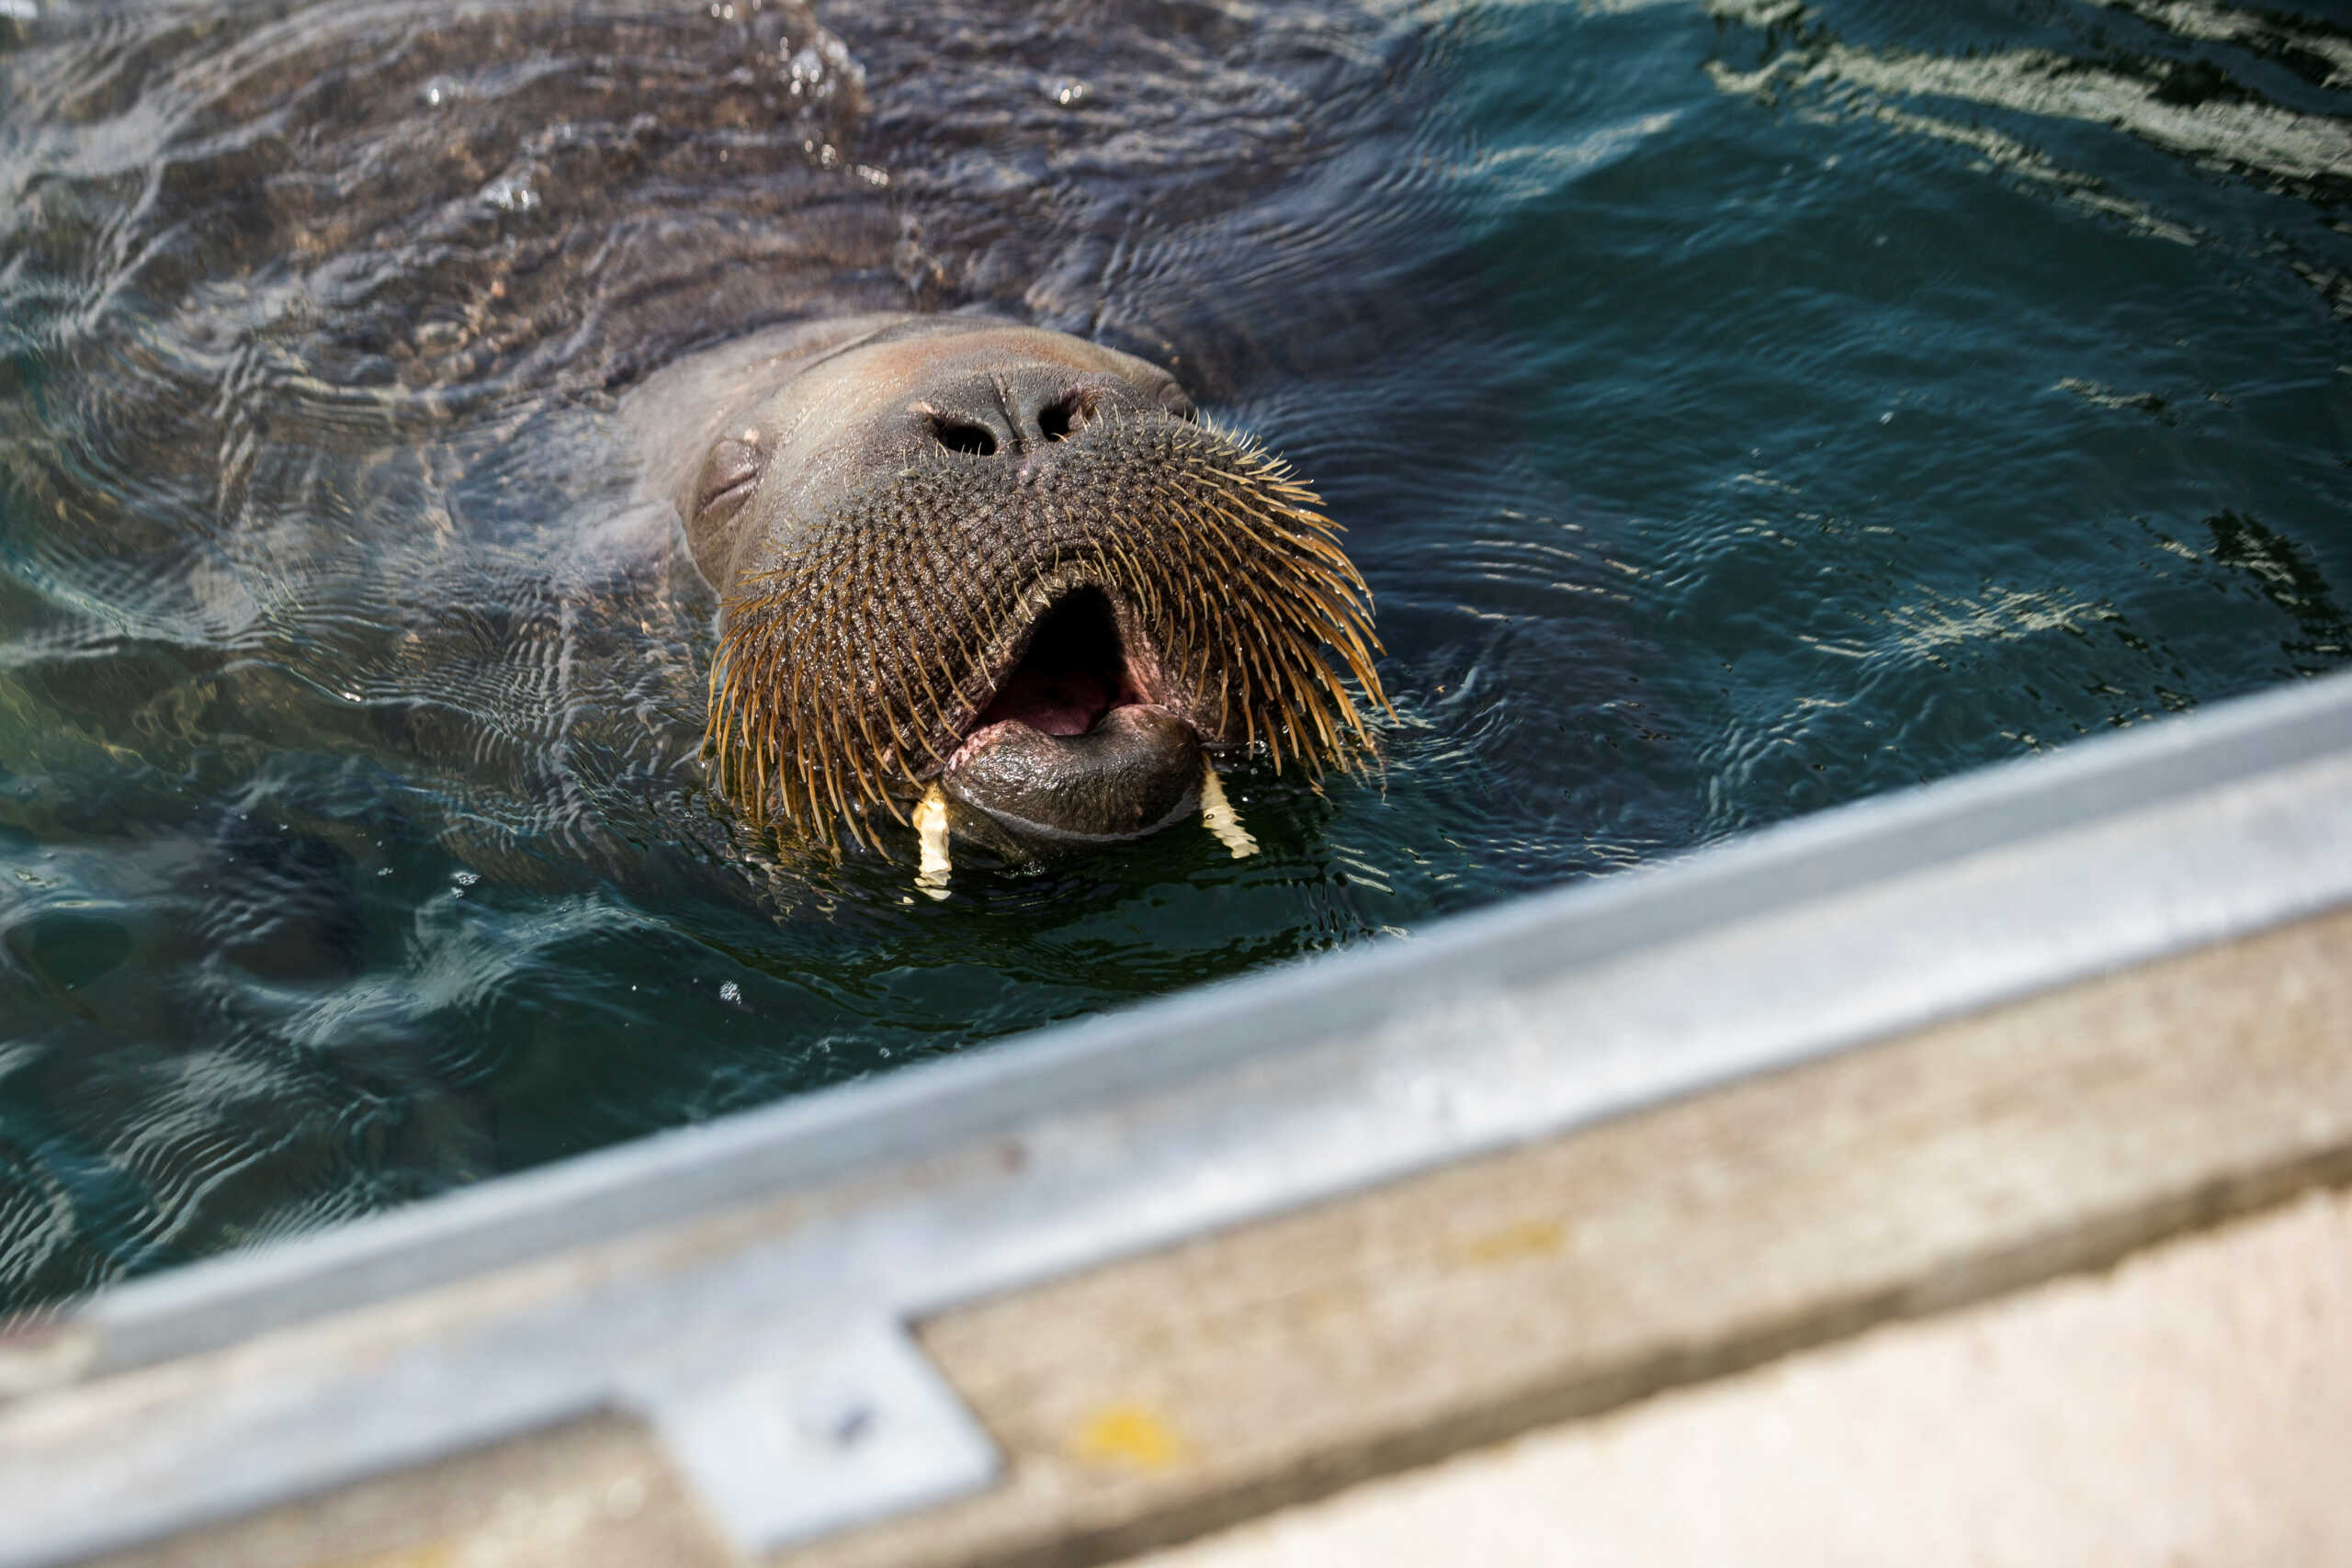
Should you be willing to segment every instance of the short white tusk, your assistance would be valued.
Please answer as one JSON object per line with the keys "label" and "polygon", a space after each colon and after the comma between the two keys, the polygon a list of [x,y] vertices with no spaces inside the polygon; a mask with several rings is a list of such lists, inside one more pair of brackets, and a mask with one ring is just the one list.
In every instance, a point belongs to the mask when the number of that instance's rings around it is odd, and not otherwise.
{"label": "short white tusk", "polygon": [[1201,792],[1201,810],[1204,822],[1236,860],[1259,852],[1259,845],[1240,822],[1222,786],[1221,781],[1213,763],[1205,764]]}
{"label": "short white tusk", "polygon": [[920,840],[920,863],[915,886],[933,899],[944,899],[948,895],[948,885],[952,868],[949,842],[947,800],[941,786],[933,783],[915,808],[912,820]]}

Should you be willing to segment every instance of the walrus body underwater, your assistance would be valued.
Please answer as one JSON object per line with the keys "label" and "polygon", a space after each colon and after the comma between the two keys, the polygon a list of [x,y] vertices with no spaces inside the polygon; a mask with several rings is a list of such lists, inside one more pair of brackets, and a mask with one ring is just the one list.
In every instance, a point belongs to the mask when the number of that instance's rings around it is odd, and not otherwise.
{"label": "walrus body underwater", "polygon": [[1015,855],[1148,833],[1195,807],[1238,857],[1252,850],[1205,755],[1259,746],[1281,762],[1314,766],[1365,730],[1348,691],[1319,650],[1328,644],[1369,693],[1378,693],[1365,589],[1306,491],[1256,449],[1196,423],[1192,400],[1165,370],[1062,333],[976,320],[899,315],[805,323],[704,353],[657,375],[625,401],[656,491],[673,500],[697,568],[722,598],[721,649],[712,679],[711,745],[722,784],[755,812],[774,808],[796,829],[873,838],[875,815],[909,816],[922,839],[924,886],[942,891],[953,832]]}

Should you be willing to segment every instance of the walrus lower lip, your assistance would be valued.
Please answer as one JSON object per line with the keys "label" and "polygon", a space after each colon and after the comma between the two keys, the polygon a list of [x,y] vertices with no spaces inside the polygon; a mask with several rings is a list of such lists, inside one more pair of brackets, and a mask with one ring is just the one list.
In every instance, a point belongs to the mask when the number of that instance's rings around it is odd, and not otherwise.
{"label": "walrus lower lip", "polygon": [[1153,831],[1189,807],[1206,760],[1197,733],[1182,718],[1154,704],[1135,703],[1112,707],[1089,731],[1077,735],[1049,735],[1020,720],[1004,720],[974,736],[939,781],[951,798],[1020,837],[1098,841],[1136,837]]}

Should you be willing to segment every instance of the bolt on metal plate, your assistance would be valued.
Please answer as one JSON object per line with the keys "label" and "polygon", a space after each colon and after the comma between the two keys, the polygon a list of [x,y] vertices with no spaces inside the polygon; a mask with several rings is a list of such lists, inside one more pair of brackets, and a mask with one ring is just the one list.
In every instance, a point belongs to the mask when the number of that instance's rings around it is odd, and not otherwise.
{"label": "bolt on metal plate", "polygon": [[739,1549],[753,1555],[980,1489],[995,1479],[1000,1461],[986,1434],[899,1324],[879,1317],[820,1324],[802,1321],[752,1346],[739,1342],[684,1356],[630,1379],[629,1402],[642,1410],[679,1469]]}

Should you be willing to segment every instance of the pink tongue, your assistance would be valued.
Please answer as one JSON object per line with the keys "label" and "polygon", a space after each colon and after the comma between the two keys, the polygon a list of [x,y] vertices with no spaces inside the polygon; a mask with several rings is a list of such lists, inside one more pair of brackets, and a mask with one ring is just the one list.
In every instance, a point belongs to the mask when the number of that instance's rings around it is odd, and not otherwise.
{"label": "pink tongue", "polygon": [[1068,737],[1088,734],[1113,705],[1113,694],[1102,681],[1081,672],[1042,672],[1023,669],[1016,671],[977,721],[976,729],[1001,721],[1017,720],[1048,736]]}

